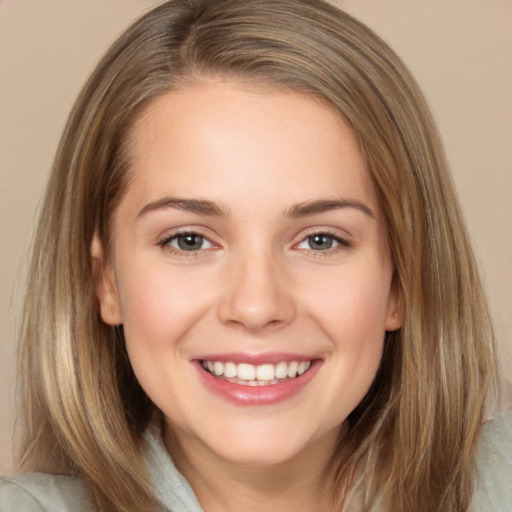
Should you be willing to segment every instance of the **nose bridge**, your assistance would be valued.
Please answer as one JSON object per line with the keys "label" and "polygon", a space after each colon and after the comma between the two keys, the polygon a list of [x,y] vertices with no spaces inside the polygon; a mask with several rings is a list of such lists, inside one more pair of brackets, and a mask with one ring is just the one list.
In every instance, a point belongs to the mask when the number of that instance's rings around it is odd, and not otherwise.
{"label": "nose bridge", "polygon": [[292,297],[286,283],[285,273],[280,268],[279,262],[270,248],[259,247],[258,249],[246,250],[232,257],[230,261],[226,291],[222,298],[219,311],[222,322],[229,324],[243,326],[250,331],[256,331],[271,326],[275,327],[284,325],[293,318],[294,308]]}

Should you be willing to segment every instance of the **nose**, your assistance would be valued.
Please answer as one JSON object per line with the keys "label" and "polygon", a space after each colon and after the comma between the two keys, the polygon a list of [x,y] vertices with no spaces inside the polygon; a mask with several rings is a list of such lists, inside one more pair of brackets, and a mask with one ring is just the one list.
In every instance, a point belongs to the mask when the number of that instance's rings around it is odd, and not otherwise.
{"label": "nose", "polygon": [[269,255],[252,255],[233,261],[228,272],[226,286],[219,305],[218,315],[223,324],[243,328],[251,333],[282,328],[292,320],[296,311],[291,284],[284,269],[280,269],[275,260]]}

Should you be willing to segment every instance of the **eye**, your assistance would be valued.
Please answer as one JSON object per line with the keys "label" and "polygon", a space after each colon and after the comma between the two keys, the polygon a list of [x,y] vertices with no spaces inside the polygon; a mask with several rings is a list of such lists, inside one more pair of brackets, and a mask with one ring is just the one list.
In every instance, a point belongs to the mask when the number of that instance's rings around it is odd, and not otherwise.
{"label": "eye", "polygon": [[161,241],[160,246],[169,246],[177,250],[191,252],[213,248],[213,244],[205,237],[197,233],[178,233]]}
{"label": "eye", "polygon": [[340,246],[348,247],[351,245],[347,241],[331,234],[327,233],[315,233],[308,236],[296,246],[299,249],[303,249],[317,251],[326,251],[332,249],[338,248]]}

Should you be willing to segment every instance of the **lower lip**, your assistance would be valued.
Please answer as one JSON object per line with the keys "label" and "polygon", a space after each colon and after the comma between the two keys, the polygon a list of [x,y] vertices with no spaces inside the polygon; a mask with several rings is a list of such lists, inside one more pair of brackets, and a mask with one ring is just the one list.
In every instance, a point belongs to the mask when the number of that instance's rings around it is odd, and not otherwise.
{"label": "lower lip", "polygon": [[232,383],[215,377],[203,369],[200,363],[197,361],[197,367],[203,382],[210,391],[216,395],[230,402],[240,405],[272,405],[287,400],[301,391],[315,376],[321,365],[321,361],[313,361],[310,369],[300,376],[277,384],[264,386],[251,386]]}

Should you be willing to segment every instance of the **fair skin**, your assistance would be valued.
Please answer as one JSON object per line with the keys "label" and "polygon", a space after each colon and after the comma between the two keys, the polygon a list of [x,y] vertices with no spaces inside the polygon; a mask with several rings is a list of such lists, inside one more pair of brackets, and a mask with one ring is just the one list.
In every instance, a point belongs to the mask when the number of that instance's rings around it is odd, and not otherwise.
{"label": "fair skin", "polygon": [[91,251],[102,271],[97,287],[103,320],[110,325],[123,324],[129,356],[138,381],[165,417],[164,441],[175,462],[191,484],[205,511],[234,511],[271,510],[330,510],[329,460],[341,436],[348,415],[364,397],[378,369],[386,330],[396,330],[401,324],[398,293],[392,286],[393,269],[378,200],[354,135],[329,107],[298,93],[257,90],[229,82],[212,82],[172,91],[152,104],[135,124],[131,138],[132,156],[129,184],[114,214],[112,247],[107,258],[97,238]]}

